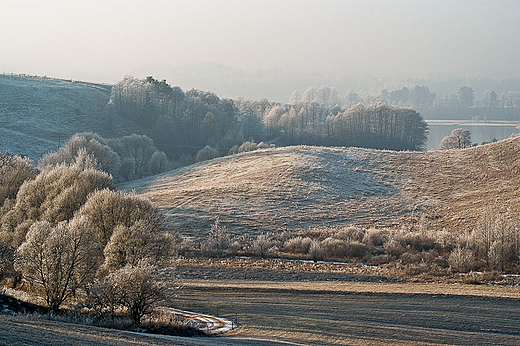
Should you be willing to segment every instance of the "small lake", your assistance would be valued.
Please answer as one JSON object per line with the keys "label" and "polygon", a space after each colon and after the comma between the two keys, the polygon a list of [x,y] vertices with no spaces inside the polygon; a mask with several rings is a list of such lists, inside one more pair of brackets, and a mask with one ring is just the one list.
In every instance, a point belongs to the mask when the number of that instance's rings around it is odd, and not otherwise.
{"label": "small lake", "polygon": [[518,122],[499,121],[493,122],[478,122],[451,120],[426,120],[429,127],[429,133],[427,143],[427,150],[438,149],[440,143],[445,136],[451,134],[452,130],[459,128],[468,129],[471,133],[471,139],[472,143],[490,142],[494,139],[500,140],[503,139],[508,138],[514,133],[520,133],[519,124]]}

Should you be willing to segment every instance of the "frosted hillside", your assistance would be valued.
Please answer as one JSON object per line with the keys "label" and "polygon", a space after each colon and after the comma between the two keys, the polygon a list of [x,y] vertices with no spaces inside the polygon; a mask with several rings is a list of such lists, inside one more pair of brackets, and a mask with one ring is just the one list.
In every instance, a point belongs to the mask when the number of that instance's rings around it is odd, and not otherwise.
{"label": "frosted hillside", "polygon": [[111,129],[106,109],[106,105],[109,99],[111,86],[106,85],[42,78],[38,79],[4,75],[0,75],[0,151],[8,151],[14,154],[26,155],[33,159],[38,159],[44,153],[55,150],[76,132],[92,131],[108,137],[119,135],[121,125],[116,122]]}

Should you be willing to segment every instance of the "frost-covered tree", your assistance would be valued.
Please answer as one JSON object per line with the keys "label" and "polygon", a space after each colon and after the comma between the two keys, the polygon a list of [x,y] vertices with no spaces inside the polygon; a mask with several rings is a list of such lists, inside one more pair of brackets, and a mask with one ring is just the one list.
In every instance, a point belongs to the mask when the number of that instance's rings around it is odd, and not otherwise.
{"label": "frost-covered tree", "polygon": [[153,263],[156,263],[165,258],[169,251],[170,245],[168,239],[161,230],[154,229],[152,224],[143,220],[138,220],[132,226],[127,226],[120,224],[115,227],[109,241],[105,247],[104,252],[105,261],[103,267],[108,271],[114,271],[127,265],[136,266],[141,260],[146,259]]}
{"label": "frost-covered tree", "polygon": [[226,227],[219,222],[221,221],[217,218],[201,244],[201,249],[204,253],[221,257],[230,246],[231,237]]}
{"label": "frost-covered tree", "polygon": [[429,91],[428,87],[424,86],[419,86],[415,85],[410,91],[410,100],[413,107],[419,107],[417,108],[426,107],[430,107],[437,96]]}
{"label": "frost-covered tree", "polygon": [[71,165],[75,163],[79,157],[84,158],[86,153],[92,157],[97,165],[97,168],[112,174],[116,173],[120,165],[120,158],[116,152],[110,147],[105,139],[94,133],[78,133],[71,137],[57,152],[45,154],[39,162],[39,167],[45,170],[63,164]]}
{"label": "frost-covered tree", "polygon": [[368,106],[362,104],[358,104],[343,112],[338,113],[333,119],[332,124],[334,131],[335,144],[349,146],[359,146],[373,148],[401,150],[422,150],[425,144],[428,128],[426,123],[420,114],[412,109],[408,108],[402,108],[381,103]]}
{"label": "frost-covered tree", "polygon": [[48,171],[41,172],[35,179],[26,181],[20,188],[13,207],[1,218],[1,229],[14,235],[13,242],[16,247],[23,240],[28,229],[35,221],[48,221],[55,224],[61,221],[70,220],[78,209],[85,203],[88,195],[95,191],[110,187],[112,187],[112,178],[106,173],[92,169],[84,170],[75,166],[60,165]]}
{"label": "frost-covered tree", "polygon": [[155,151],[152,155],[150,159],[150,170],[152,174],[157,174],[162,173],[168,171],[170,167],[170,163],[165,153],[161,151]]}
{"label": "frost-covered tree", "polygon": [[277,127],[280,125],[282,117],[285,112],[285,110],[280,104],[276,104],[272,107],[264,114],[263,121],[268,131],[268,136],[273,136],[276,132]]}
{"label": "frost-covered tree", "polygon": [[351,90],[350,90],[348,91],[347,91],[344,98],[344,102],[343,106],[346,108],[350,108],[350,107],[359,103],[363,102],[363,99],[355,92]]}
{"label": "frost-covered tree", "polygon": [[157,277],[157,268],[145,261],[141,261],[137,266],[128,265],[112,273],[107,276],[107,282],[117,293],[118,300],[121,305],[127,309],[133,320],[136,325],[140,324],[142,318],[146,315],[152,312],[153,308],[164,296],[164,290],[159,284]]}
{"label": "frost-covered tree", "polygon": [[473,106],[473,103],[475,98],[474,94],[474,90],[470,87],[464,86],[459,89],[458,93],[461,104],[462,107],[469,108]]}
{"label": "frost-covered tree", "polygon": [[97,241],[104,247],[110,240],[116,228],[119,227],[133,228],[138,222],[147,229],[161,234],[165,229],[164,217],[149,201],[134,195],[120,192],[115,192],[108,189],[105,189],[91,194],[83,206],[78,212],[78,216],[85,216],[89,218],[93,227]]}
{"label": "frost-covered tree", "polygon": [[25,279],[43,289],[47,303],[56,312],[65,300],[75,294],[77,290],[92,280],[101,260],[99,245],[95,240],[92,228],[87,218],[81,217],[68,222],[64,221],[54,226],[50,222],[42,221],[33,224],[27,233],[26,240],[19,248],[16,264],[17,269],[21,271]]}
{"label": "frost-covered tree", "polygon": [[30,159],[6,154],[0,152],[0,208],[7,199],[15,199],[19,189],[24,182],[35,177],[38,172]]}
{"label": "frost-covered tree", "polygon": [[477,226],[472,234],[472,245],[478,259],[483,260],[490,268],[503,271],[514,266],[515,262],[518,263],[520,254],[520,223],[518,219],[509,213],[501,214],[494,213],[491,209],[487,209],[479,219]]}
{"label": "frost-covered tree", "polygon": [[301,100],[301,96],[299,91],[298,90],[294,90],[291,94],[290,96],[289,103],[292,104],[296,104],[300,102]]}
{"label": "frost-covered tree", "polygon": [[115,139],[109,140],[109,144],[118,154],[122,161],[126,161],[124,167],[121,164],[120,173],[122,176],[126,176],[130,179],[137,179],[150,174],[150,163],[153,155],[157,150],[153,143],[152,139],[145,135],[132,134],[132,135],[123,137],[119,139]]}
{"label": "frost-covered tree", "polygon": [[306,103],[316,102],[317,93],[316,89],[313,87],[308,87],[310,88],[306,89],[302,97],[302,101]]}
{"label": "frost-covered tree", "polygon": [[441,142],[439,148],[440,150],[457,149],[462,149],[467,148],[471,146],[471,135],[470,131],[466,129],[459,128],[453,130],[450,135],[444,137]]}
{"label": "frost-covered tree", "polygon": [[393,105],[406,105],[410,97],[410,90],[406,87],[402,87],[401,89],[392,91],[390,93],[390,99]]}

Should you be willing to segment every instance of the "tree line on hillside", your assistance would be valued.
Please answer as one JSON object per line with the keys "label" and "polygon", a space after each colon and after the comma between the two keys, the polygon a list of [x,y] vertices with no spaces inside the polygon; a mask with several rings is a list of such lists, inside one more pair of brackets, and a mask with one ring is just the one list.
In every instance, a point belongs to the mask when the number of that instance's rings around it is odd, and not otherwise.
{"label": "tree line on hillside", "polygon": [[214,93],[192,89],[185,92],[178,87],[172,87],[165,80],[159,81],[150,76],[145,79],[125,77],[113,87],[109,104],[110,112],[135,121],[142,125],[145,133],[154,140],[155,145],[167,154],[170,159],[182,160],[185,155],[194,155],[202,148],[209,146],[224,155],[232,148],[248,141],[274,143],[281,145],[305,144],[310,145],[339,145],[401,150],[422,150],[426,141],[427,127],[420,114],[409,108],[401,108],[380,103],[368,106],[361,105],[345,110],[338,106],[332,107],[314,102],[303,101],[285,105],[271,102],[263,99],[257,101],[221,99]]}

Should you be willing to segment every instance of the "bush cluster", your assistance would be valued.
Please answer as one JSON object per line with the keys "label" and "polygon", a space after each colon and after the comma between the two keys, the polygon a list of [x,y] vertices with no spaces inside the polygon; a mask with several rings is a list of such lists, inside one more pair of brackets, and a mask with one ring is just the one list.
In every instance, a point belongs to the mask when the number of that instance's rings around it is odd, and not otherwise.
{"label": "bush cluster", "polygon": [[469,272],[473,270],[512,272],[518,272],[520,261],[520,221],[508,214],[495,215],[490,211],[483,215],[478,225],[473,231],[466,233],[458,233],[445,231],[431,231],[415,227],[403,227],[399,229],[384,229],[353,227],[338,227],[321,230],[312,230],[296,232],[265,233],[254,236],[234,236],[217,220],[211,231],[207,233],[199,246],[184,243],[181,251],[184,255],[217,257],[228,256],[295,257],[304,259],[354,261],[370,264],[392,263],[398,266],[405,265],[410,273],[419,273],[433,271]]}

